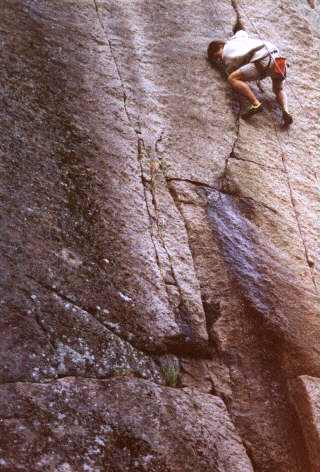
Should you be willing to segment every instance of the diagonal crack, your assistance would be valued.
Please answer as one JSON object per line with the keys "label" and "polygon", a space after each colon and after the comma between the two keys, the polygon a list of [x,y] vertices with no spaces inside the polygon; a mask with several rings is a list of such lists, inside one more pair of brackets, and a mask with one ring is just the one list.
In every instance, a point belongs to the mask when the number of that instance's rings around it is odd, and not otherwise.
{"label": "diagonal crack", "polygon": [[[137,156],[140,168],[141,179],[147,211],[149,218],[149,228],[152,240],[153,240],[152,233],[152,223],[154,220],[152,213],[149,207],[147,195],[148,190],[147,185],[148,180],[145,176],[142,160],[146,151],[141,131],[136,129],[133,123],[128,110],[127,103],[127,96],[123,79],[120,70],[117,59],[113,50],[112,42],[108,35],[102,20],[96,0],[93,0],[94,6],[97,13],[98,19],[102,30],[108,44],[113,61],[115,65],[116,70],[121,86],[123,98],[123,104],[126,115],[129,123],[137,137]],[[155,243],[154,245],[156,258],[159,268],[161,269],[158,255],[157,253]],[[158,141],[162,140],[160,137]]]}
{"label": "diagonal crack", "polygon": [[[22,380],[11,380],[3,382],[0,382],[0,386],[4,387],[7,385],[12,385],[16,384],[23,385],[37,385],[41,386],[50,385],[58,382],[63,379],[76,379],[91,380],[99,382],[112,379],[116,377],[125,377],[127,376],[131,378],[134,372],[131,372],[127,374],[125,372],[121,372],[121,374],[111,373],[106,375],[102,375],[98,377],[94,376],[82,375],[71,375],[57,374],[57,376],[53,378],[47,379],[42,380],[44,381]],[[30,417],[17,416],[7,417],[1,416],[1,420],[4,420],[12,418],[23,419],[30,419]],[[137,374],[136,376],[140,378]]]}
{"label": "diagonal crack", "polygon": [[278,132],[275,127],[275,132],[279,145],[283,167],[286,177],[290,195],[291,202],[295,217],[296,218],[297,226],[304,250],[307,264],[313,284],[318,294],[318,289],[315,277],[313,271],[313,267],[314,265],[310,257],[306,241],[303,234],[301,223],[300,223],[295,201],[293,187],[290,178],[289,172],[287,166],[287,162],[285,152]]}
{"label": "diagonal crack", "polygon": [[[101,17],[97,1],[93,0],[94,7],[96,11],[101,28],[110,49],[110,53],[115,65],[116,71],[121,85],[124,110],[129,124],[137,137],[137,155],[140,168],[140,175],[149,224],[149,230],[152,243],[154,248],[155,260],[159,268],[159,272],[163,282],[172,311],[175,315],[177,324],[181,326],[183,339],[186,335],[186,340],[193,338],[193,331],[189,325],[189,313],[186,307],[182,290],[179,284],[175,273],[171,255],[165,243],[163,235],[163,229],[158,217],[159,213],[154,186],[155,182],[152,167],[152,159],[150,159],[151,180],[147,178],[143,160],[144,155],[147,150],[144,141],[140,126],[140,120],[138,120],[139,130],[135,127],[127,106],[127,96],[124,83],[111,40],[108,35]],[[161,262],[161,256],[158,251],[156,237],[161,246],[166,256],[172,282],[167,280]],[[175,296],[170,293],[169,285],[173,285],[177,288],[179,300],[175,299]],[[162,138],[162,132],[154,145],[156,153]],[[154,224],[156,227],[156,234],[154,234]]]}
{"label": "diagonal crack", "polygon": [[119,80],[121,85],[123,100],[123,104],[125,113],[129,122],[135,133],[138,133],[133,124],[127,106],[127,97],[124,84],[118,63],[113,48],[111,40],[108,35],[103,22],[101,16],[99,12],[99,8],[97,4],[96,0],[93,0],[95,10],[96,10],[97,15],[99,23],[106,41],[109,46],[110,53],[114,63]]}
{"label": "diagonal crack", "polygon": [[[125,86],[111,40],[106,30],[100,14],[98,5],[96,0],[93,0],[94,5],[102,31],[109,46],[111,56],[114,62],[117,74],[121,85],[124,110],[130,125],[137,137],[137,155],[140,168],[141,179],[146,207],[149,220],[149,228],[151,239],[153,243],[155,254],[155,259],[159,269],[168,296],[168,300],[176,317],[179,324],[185,325],[186,321],[182,319],[183,317],[182,313],[187,313],[182,290],[178,282],[174,269],[171,256],[163,238],[163,230],[158,217],[159,213],[154,186],[155,182],[154,177],[154,171],[151,166],[151,182],[145,175],[145,170],[143,166],[143,158],[147,153],[147,151],[140,128],[137,130],[130,115],[127,105],[127,96]],[[169,265],[171,277],[178,291],[180,300],[179,307],[172,303],[172,297],[169,292],[163,269],[161,265],[161,261],[154,237],[157,237],[166,255]],[[156,153],[162,138],[162,132],[154,145]],[[157,230],[154,236],[153,228],[155,223]],[[152,166],[153,163],[149,155],[150,165]],[[148,193],[149,191],[152,199],[148,199]],[[150,201],[152,202],[153,208],[150,208]]]}
{"label": "diagonal crack", "polygon": [[[167,178],[168,182],[185,182],[193,185],[197,187],[204,188],[216,191],[217,192],[229,194],[231,193],[225,190],[227,189],[221,189],[221,186],[216,186],[218,187],[211,186],[203,182],[196,181],[188,179],[178,178]],[[243,200],[252,202],[259,206],[264,208],[268,210],[273,213],[279,213],[275,209],[269,206],[264,203],[257,200],[251,197],[247,196],[238,196]],[[183,203],[187,203],[184,200]]]}
{"label": "diagonal crack", "polygon": [[54,352],[57,348],[55,340],[50,331],[47,327],[44,320],[43,319],[40,307],[37,303],[37,305],[35,311],[35,318],[38,325],[41,330],[44,334],[47,339],[49,344],[51,347]]}
{"label": "diagonal crack", "polygon": [[[107,326],[102,322],[95,316],[93,311],[82,305],[76,302],[56,288],[53,287],[49,284],[37,279],[30,275],[26,275],[26,278],[29,278],[43,288],[56,295],[60,299],[81,311],[91,318],[106,332],[110,333],[118,339],[128,344],[135,350],[145,355],[155,354],[144,350],[136,346],[129,341],[130,333],[120,333],[109,326]],[[37,322],[41,328],[45,333],[49,333],[49,331],[44,324],[43,320],[39,318],[39,313],[40,308],[39,307],[36,316]],[[51,345],[55,348],[55,343],[52,339]]]}
{"label": "diagonal crack", "polygon": [[[157,214],[157,206],[154,192],[152,192],[152,180],[151,184],[146,177],[143,166],[143,158],[146,153],[146,149],[141,130],[137,130],[134,125],[127,107],[127,96],[124,83],[118,63],[117,59],[113,50],[112,42],[108,35],[102,20],[96,0],[93,0],[94,6],[97,13],[99,23],[109,47],[110,51],[122,89],[123,101],[124,110],[130,125],[137,137],[137,156],[139,165],[145,203],[149,220],[149,229],[150,235],[154,248],[156,261],[165,286],[167,288],[164,278],[161,263],[154,239],[152,228],[153,223],[156,223],[158,229],[158,233],[160,233],[161,229],[157,220],[152,213]],[[150,191],[152,203],[154,208],[154,212],[151,210],[148,197],[148,191]],[[170,260],[169,255],[164,243],[163,238],[159,237],[160,241]],[[156,149],[162,138],[161,135],[156,142]],[[175,281],[176,280],[172,269],[172,274]]]}
{"label": "diagonal crack", "polygon": [[[157,159],[152,157],[151,150],[146,148],[142,139],[139,139],[139,151],[141,170],[145,193],[150,192],[152,207],[150,209],[150,199],[145,198],[151,226],[150,231],[156,255],[156,260],[161,274],[168,299],[177,322],[182,328],[188,338],[193,339],[193,331],[189,325],[189,313],[187,308],[184,294],[176,274],[172,256],[166,244],[164,231],[160,218],[161,211],[157,202],[156,187],[157,184],[156,179],[157,172],[161,172],[169,194],[172,194],[166,178],[164,170]],[[165,263],[169,269],[166,273],[164,270],[161,259],[161,254],[159,253],[155,239],[159,242],[165,255]],[[144,175],[143,159],[145,158],[149,162],[150,168],[150,177],[147,179]],[[174,285],[178,292],[178,300],[173,297],[169,287]],[[151,224],[156,226],[156,233],[155,235]],[[156,145],[161,139],[156,140]],[[157,152],[157,148],[155,145],[155,152]],[[174,204],[176,203],[173,197]],[[170,276],[168,281],[168,275]]]}
{"label": "diagonal crack", "polygon": [[248,162],[256,165],[264,169],[268,169],[268,170],[277,172],[277,173],[281,172],[285,172],[281,169],[276,167],[269,166],[265,164],[249,159],[241,157],[235,154],[231,155],[231,153],[228,159],[234,159],[240,161]]}

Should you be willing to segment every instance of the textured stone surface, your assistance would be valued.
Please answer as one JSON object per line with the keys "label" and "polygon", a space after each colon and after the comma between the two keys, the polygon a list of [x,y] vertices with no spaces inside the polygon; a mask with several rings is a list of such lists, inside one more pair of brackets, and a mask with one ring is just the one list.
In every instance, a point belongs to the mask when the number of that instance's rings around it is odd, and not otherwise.
{"label": "textured stone surface", "polygon": [[[142,398],[139,413],[145,405],[159,412],[169,397],[174,412],[181,405],[182,413],[164,425],[160,416],[147,429],[161,465],[162,449],[156,448],[158,425],[171,453],[169,470],[185,470],[188,465],[230,472],[230,463],[248,466],[248,455],[256,472],[310,472],[310,431],[299,410],[293,407],[289,380],[319,377],[319,247],[318,136],[316,132],[319,2],[280,0],[233,0],[192,2],[125,0],[0,0],[1,69],[0,89],[4,104],[0,111],[1,203],[1,279],[0,376],[12,435],[18,434],[25,460],[30,462],[40,440],[39,460],[50,461],[50,444],[38,439],[46,428],[54,428],[56,418],[50,417],[46,394],[51,386],[67,385],[68,396],[78,387],[111,402],[119,423],[123,425],[133,395]],[[245,101],[234,95],[222,75],[208,66],[205,57],[208,42],[217,37],[226,38],[239,22],[252,35],[260,34],[277,44],[290,63],[288,93],[294,122],[290,129],[281,128],[281,116],[267,80],[252,87],[265,102],[265,111],[246,123],[238,118]],[[21,401],[21,415],[40,415],[33,403],[46,411],[39,427],[28,423],[25,437],[12,417],[15,401]],[[114,454],[123,470],[136,470],[125,445],[113,439]],[[48,470],[59,472],[93,466],[88,462],[69,463],[69,458],[56,456]],[[140,448],[136,460],[145,456],[140,427],[150,416],[134,416],[141,425],[131,432]],[[68,412],[68,418],[86,415],[85,395]],[[13,442],[5,445],[10,470],[16,470]],[[60,417],[55,441],[56,449],[69,423]],[[217,443],[213,425],[223,428],[223,417],[227,433],[224,442]],[[90,418],[83,418],[83,428],[91,433],[85,447],[94,448]],[[176,434],[183,426],[190,433],[191,447]],[[120,385],[125,389],[120,401],[111,396]],[[225,449],[233,437],[235,446],[230,457]],[[158,401],[148,404],[148,392],[158,396]],[[197,415],[207,430],[196,429]],[[69,375],[82,378],[78,380],[56,380]],[[82,453],[75,440],[70,451]],[[223,400],[229,412],[223,409],[217,395]],[[167,389],[166,384],[188,389]],[[149,470],[144,463],[138,470]],[[238,433],[246,449],[240,446]]]}
{"label": "textured stone surface", "polygon": [[221,399],[190,389],[181,390],[160,387],[151,382],[127,377],[115,377],[108,381],[68,378],[45,384],[18,383],[0,387],[1,434],[0,457],[1,470],[64,471],[149,471],[180,471],[253,472],[252,466],[245,453],[244,447],[231,421]]}
{"label": "textured stone surface", "polygon": [[293,399],[302,425],[306,442],[309,452],[312,465],[312,470],[315,472],[320,469],[320,379],[307,376],[302,376],[291,382]]}

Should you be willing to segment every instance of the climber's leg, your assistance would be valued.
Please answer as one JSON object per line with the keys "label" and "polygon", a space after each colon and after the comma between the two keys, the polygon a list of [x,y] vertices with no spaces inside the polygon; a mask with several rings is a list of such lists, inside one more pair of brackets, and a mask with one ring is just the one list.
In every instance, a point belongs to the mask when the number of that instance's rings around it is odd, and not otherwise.
{"label": "climber's leg", "polygon": [[240,69],[237,69],[237,70],[231,73],[228,77],[228,81],[231,85],[233,89],[248,99],[253,106],[257,106],[261,103],[259,101],[254,94],[249,86],[245,81],[249,79],[246,79],[243,73]]}
{"label": "climber's leg", "polygon": [[277,101],[281,107],[284,121],[287,125],[291,124],[293,121],[292,115],[290,114],[288,110],[287,99],[287,95],[284,89],[284,80],[282,79],[272,79],[273,89],[273,91],[275,94]]}
{"label": "climber's leg", "polygon": [[250,104],[246,111],[241,115],[244,119],[248,118],[254,114],[262,111],[263,107],[261,102],[257,98],[250,87],[247,83],[249,81],[257,80],[260,78],[260,74],[257,69],[254,63],[250,63],[245,65],[233,72],[229,75],[228,80],[232,87],[236,91],[245,97],[250,101]]}

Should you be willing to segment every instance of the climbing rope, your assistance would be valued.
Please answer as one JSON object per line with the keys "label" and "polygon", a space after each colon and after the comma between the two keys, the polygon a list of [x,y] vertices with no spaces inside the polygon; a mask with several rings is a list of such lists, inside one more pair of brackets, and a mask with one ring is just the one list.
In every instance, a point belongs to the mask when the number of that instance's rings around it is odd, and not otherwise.
{"label": "climbing rope", "polygon": [[[301,101],[295,92],[289,81],[281,71],[279,68],[279,74],[281,74],[283,79],[285,79],[288,86],[293,95],[297,102],[300,106],[306,117],[310,120],[311,120],[311,116],[309,112],[306,109],[301,102]],[[254,23],[250,18],[246,12],[242,3],[240,0],[237,0],[237,3],[243,12],[248,21],[254,30],[261,41],[263,41],[262,37],[261,37],[260,33]],[[267,45],[265,45],[266,49],[267,49],[270,56],[272,58],[271,53],[268,49]]]}
{"label": "climbing rope", "polygon": [[299,220],[299,215],[294,202],[294,194],[293,187],[291,182],[287,165],[285,151],[281,140],[280,133],[274,125],[275,134],[277,138],[283,166],[284,172],[286,176],[290,197],[293,210],[296,219],[298,231],[303,245],[307,264],[309,268],[310,276],[316,291],[318,294],[318,288],[313,269],[312,268],[311,258],[310,258],[306,240],[303,234],[303,230],[301,224]]}

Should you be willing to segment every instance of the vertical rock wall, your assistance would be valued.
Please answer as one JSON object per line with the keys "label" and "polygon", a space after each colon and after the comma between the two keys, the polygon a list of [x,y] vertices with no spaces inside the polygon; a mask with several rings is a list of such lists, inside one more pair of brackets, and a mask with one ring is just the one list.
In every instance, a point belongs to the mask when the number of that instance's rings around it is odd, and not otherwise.
{"label": "vertical rock wall", "polygon": [[[1,202],[2,230],[0,418],[0,470],[105,471],[209,471],[304,472],[317,470],[317,422],[313,418],[319,371],[319,297],[317,152],[318,138],[316,131],[318,62],[318,5],[314,2],[227,0],[216,2],[117,0],[0,0],[2,54],[1,91]],[[223,77],[208,66],[205,56],[208,43],[215,38],[226,39],[240,22],[251,35],[260,36],[276,43],[290,64],[287,90],[294,123],[289,130],[281,127],[281,113],[274,100],[268,79],[252,86],[265,104],[264,112],[246,123],[238,117],[245,102],[233,94]]]}

